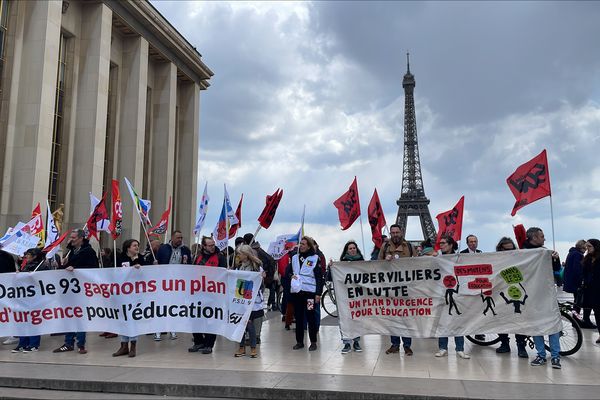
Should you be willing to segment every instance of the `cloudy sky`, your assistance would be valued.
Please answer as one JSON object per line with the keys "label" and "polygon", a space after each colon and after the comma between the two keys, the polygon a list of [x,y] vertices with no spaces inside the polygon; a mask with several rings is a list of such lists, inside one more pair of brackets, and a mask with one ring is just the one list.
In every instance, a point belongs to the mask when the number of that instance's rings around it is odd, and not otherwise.
{"label": "cloudy sky", "polygon": [[[378,191],[389,223],[395,220],[401,187],[404,107],[403,77],[406,71],[406,51],[411,52],[411,71],[416,77],[415,101],[422,171],[432,216],[451,208],[463,194],[465,198],[464,234],[478,234],[482,251],[492,250],[501,236],[512,235],[512,225],[540,226],[546,233],[548,247],[552,246],[552,230],[548,197],[520,210],[516,217],[509,216],[515,200],[504,182],[516,167],[547,148],[552,186],[556,246],[564,260],[568,249],[579,238],[600,237],[600,50],[600,3],[594,2],[251,2],[186,2],[153,1],[154,6],[195,46],[214,73],[209,90],[201,92],[199,170],[199,191],[207,180],[211,199],[205,233],[212,231],[222,204],[223,183],[227,184],[234,208],[242,192],[244,196],[242,233],[255,231],[265,196],[281,186],[285,193],[271,229],[260,233],[258,239],[265,246],[278,235],[297,231],[302,209],[306,204],[306,233],[316,238],[327,256],[337,259],[346,240],[354,237],[362,248],[360,222],[341,232],[333,203],[357,175],[363,214],[364,239],[368,253],[373,248],[365,210],[375,187]],[[422,239],[418,219],[408,219],[407,239]]]}

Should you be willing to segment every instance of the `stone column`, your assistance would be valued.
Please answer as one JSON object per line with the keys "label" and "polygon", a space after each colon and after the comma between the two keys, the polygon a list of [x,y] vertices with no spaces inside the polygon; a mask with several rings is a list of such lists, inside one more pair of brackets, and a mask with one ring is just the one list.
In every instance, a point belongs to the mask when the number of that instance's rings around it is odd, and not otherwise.
{"label": "stone column", "polygon": [[[149,187],[150,197],[152,201],[153,217],[152,222],[157,223],[163,211],[167,208],[169,196],[173,196],[173,189],[175,149],[176,117],[177,91],[177,68],[172,62],[155,64],[153,99],[153,109],[152,142],[150,170],[151,181]],[[169,230],[174,227],[170,219]]]}
{"label": "stone column", "polygon": [[143,168],[146,106],[148,75],[148,41],[141,37],[125,38],[123,44],[123,52],[121,74],[121,94],[119,116],[119,128],[117,166],[118,178],[121,182],[121,193],[123,208],[123,231],[122,236],[123,240],[130,238],[140,239],[143,235],[138,216],[124,181],[124,177],[128,178],[140,196],[144,178]]}
{"label": "stone column", "polygon": [[173,226],[181,230],[187,243],[192,243],[192,233],[197,206],[198,151],[199,129],[200,89],[197,84],[189,82],[181,82],[178,86],[179,105],[178,120],[179,125],[177,153],[175,158],[177,175],[175,187],[177,191],[175,195],[176,219]]}
{"label": "stone column", "polygon": [[70,195],[70,208],[69,219],[72,226],[81,227],[88,219],[90,212],[89,191],[100,199],[103,189],[103,181],[108,95],[112,22],[112,11],[102,3],[95,3],[82,8],[81,33],[79,40],[79,69],[77,89],[77,101],[72,110],[76,113],[74,135],[72,143],[73,149],[72,177]]}
{"label": "stone column", "polygon": [[19,220],[28,220],[37,201],[44,204],[48,194],[49,170],[51,155],[54,106],[56,87],[61,19],[61,1],[32,1],[24,4],[16,2],[12,4],[25,12],[24,23],[18,27],[17,37],[22,37],[22,45],[14,49],[12,64],[11,91],[7,126],[6,135],[6,146],[1,193],[0,226],[12,225]]}

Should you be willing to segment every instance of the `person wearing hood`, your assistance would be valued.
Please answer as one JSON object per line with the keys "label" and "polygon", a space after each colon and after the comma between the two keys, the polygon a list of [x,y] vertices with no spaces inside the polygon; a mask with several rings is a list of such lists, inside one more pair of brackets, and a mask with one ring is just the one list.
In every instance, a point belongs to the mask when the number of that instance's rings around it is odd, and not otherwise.
{"label": "person wearing hood", "polygon": [[[565,261],[563,291],[575,295],[577,291],[581,286],[583,278],[583,267],[582,263],[586,249],[586,240],[578,240],[573,248],[571,247]],[[583,320],[577,320],[581,328],[591,329],[595,329],[596,325],[592,323],[590,318],[591,314],[591,308],[583,308]],[[581,309],[578,305],[574,305],[573,309],[576,313],[580,313]]]}

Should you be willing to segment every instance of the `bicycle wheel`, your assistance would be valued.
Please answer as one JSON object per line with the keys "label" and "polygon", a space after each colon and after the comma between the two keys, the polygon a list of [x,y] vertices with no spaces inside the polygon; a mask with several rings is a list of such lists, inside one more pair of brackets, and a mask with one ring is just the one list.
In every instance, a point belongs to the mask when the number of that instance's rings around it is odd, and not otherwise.
{"label": "bicycle wheel", "polygon": [[333,317],[338,318],[338,313],[337,306],[335,300],[335,295],[329,289],[322,293],[321,299],[321,303],[323,308],[327,314]]}
{"label": "bicycle wheel", "polygon": [[283,293],[283,288],[280,286],[276,296],[276,303],[278,310],[284,314],[285,314],[285,310],[282,310],[281,308]]}
{"label": "bicycle wheel", "polygon": [[[583,340],[581,329],[576,321],[572,316],[561,310],[561,315],[562,329],[560,333],[560,339],[559,337],[561,351],[558,353],[562,356],[568,356],[576,353],[581,347]],[[547,351],[551,350],[546,339],[545,343],[545,347]]]}
{"label": "bicycle wheel", "polygon": [[485,339],[483,340],[477,339],[473,336],[466,336],[467,340],[468,340],[473,343],[482,346],[488,346],[493,345],[499,342],[500,342],[500,337],[496,334],[485,334]]}

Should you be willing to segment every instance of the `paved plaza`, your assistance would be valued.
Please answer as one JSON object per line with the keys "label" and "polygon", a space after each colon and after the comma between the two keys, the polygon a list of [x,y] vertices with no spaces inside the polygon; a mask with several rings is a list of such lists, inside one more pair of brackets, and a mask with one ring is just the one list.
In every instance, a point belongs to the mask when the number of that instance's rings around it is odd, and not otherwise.
{"label": "paved plaza", "polygon": [[0,348],[0,387],[48,388],[87,392],[112,392],[130,395],[153,394],[180,397],[281,398],[396,398],[400,396],[430,398],[600,398],[600,346],[594,343],[598,336],[595,330],[583,329],[584,341],[581,350],[572,356],[562,358],[563,370],[554,370],[550,366],[534,367],[528,365],[535,353],[530,349],[530,360],[517,358],[515,342],[511,340],[513,351],[509,354],[496,355],[495,346],[481,347],[466,341],[466,350],[473,358],[466,360],[456,357],[451,339],[448,357],[436,358],[437,339],[413,339],[414,355],[394,354],[386,355],[385,351],[389,346],[389,338],[371,335],[362,338],[363,352],[342,354],[338,328],[330,317],[324,318],[319,335],[319,349],[311,353],[306,349],[293,351],[294,331],[286,331],[278,313],[271,312],[263,325],[259,358],[233,358],[237,344],[218,337],[213,354],[188,353],[187,349],[192,343],[191,334],[179,334],[178,340],[170,340],[166,334],[161,342],[154,342],[152,335],[139,337],[137,358],[110,356],[119,346],[119,338],[105,339],[94,333],[88,333],[88,354],[82,355],[72,352],[53,355],[52,350],[62,344],[63,336],[43,336],[40,352],[11,354],[12,345]]}

